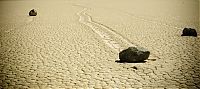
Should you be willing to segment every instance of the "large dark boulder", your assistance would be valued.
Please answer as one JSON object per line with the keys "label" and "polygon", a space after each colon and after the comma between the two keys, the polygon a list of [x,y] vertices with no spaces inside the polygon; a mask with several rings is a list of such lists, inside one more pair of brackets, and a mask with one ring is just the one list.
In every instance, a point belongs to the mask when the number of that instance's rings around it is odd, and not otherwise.
{"label": "large dark boulder", "polygon": [[119,53],[119,56],[120,62],[128,62],[132,63],[137,62],[144,62],[144,60],[148,59],[148,58],[150,54],[150,53],[147,49],[140,47],[129,47],[129,48],[124,50]]}
{"label": "large dark boulder", "polygon": [[197,33],[195,29],[191,28],[184,28],[181,36],[192,36],[197,37]]}
{"label": "large dark boulder", "polygon": [[29,12],[29,16],[36,16],[37,15],[37,11],[33,9]]}

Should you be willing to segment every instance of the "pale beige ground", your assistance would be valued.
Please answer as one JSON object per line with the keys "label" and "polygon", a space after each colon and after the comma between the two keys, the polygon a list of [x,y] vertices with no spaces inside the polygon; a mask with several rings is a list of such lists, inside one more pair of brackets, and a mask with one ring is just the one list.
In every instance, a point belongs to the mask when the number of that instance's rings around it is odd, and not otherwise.
{"label": "pale beige ground", "polygon": [[[35,0],[32,1],[28,0],[0,0],[0,84],[0,88],[21,88],[43,88],[41,89],[50,88],[118,88],[122,89],[127,88],[183,88],[196,89],[200,88],[200,38],[188,37],[181,37],[181,32],[184,27],[191,27],[197,29],[199,35],[199,4],[198,0],[59,0],[55,1],[51,0],[47,1]],[[118,49],[125,48],[131,45],[135,45],[144,47],[149,49],[156,59],[156,61],[149,60],[145,63],[119,63],[115,62],[118,58]],[[28,13],[33,7],[38,11],[38,15],[35,17],[29,17]],[[132,67],[136,66],[137,70]]]}

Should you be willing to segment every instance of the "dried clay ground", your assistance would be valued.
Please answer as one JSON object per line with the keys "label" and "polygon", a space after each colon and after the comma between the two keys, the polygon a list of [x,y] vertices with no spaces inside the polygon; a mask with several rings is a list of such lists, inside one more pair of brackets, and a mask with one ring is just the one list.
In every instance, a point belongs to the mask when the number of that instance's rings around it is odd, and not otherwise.
{"label": "dried clay ground", "polygon": [[[31,88],[35,89],[62,88],[106,88],[104,89],[117,88],[121,89],[130,88],[141,88],[145,89],[158,88],[181,88],[196,89],[200,88],[200,37],[181,37],[182,29],[185,27],[190,27],[195,28],[199,32],[199,0],[53,0],[0,0],[0,88],[7,89],[18,89]],[[151,52],[149,59],[143,63],[121,63],[117,62],[120,51],[131,46],[138,46],[146,48]],[[32,17],[28,16],[28,12],[33,8],[38,12],[38,16]]]}

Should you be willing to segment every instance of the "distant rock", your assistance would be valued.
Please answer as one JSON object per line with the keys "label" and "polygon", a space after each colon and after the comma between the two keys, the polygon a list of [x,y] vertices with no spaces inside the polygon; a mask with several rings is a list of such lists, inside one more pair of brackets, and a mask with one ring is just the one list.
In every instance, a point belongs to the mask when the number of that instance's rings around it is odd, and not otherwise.
{"label": "distant rock", "polygon": [[119,53],[119,56],[120,62],[128,62],[132,63],[137,62],[144,62],[144,60],[148,59],[148,58],[150,54],[150,53],[147,49],[140,47],[135,48],[137,47],[129,47],[129,48],[124,50]]}
{"label": "distant rock", "polygon": [[33,9],[29,12],[29,16],[36,16],[37,15],[37,11]]}
{"label": "distant rock", "polygon": [[184,28],[181,36],[192,36],[197,37],[197,33],[195,29],[191,28]]}

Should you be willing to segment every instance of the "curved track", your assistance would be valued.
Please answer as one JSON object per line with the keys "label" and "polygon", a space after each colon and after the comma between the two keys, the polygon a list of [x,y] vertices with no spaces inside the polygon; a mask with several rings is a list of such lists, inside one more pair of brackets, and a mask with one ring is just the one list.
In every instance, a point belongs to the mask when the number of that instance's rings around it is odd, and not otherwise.
{"label": "curved track", "polygon": [[[88,8],[84,8],[83,10],[77,13],[77,14],[80,18],[79,17],[79,22],[84,24],[91,28],[93,31],[95,33],[99,35],[105,44],[106,44],[117,53],[118,53],[124,49],[130,47],[136,47],[140,46],[131,42],[127,39],[121,35],[115,32],[110,28],[100,23],[93,21],[91,16],[86,13],[87,9]],[[152,53],[149,58],[149,60],[151,59],[155,60],[159,58],[154,55]],[[117,60],[119,60],[118,58]]]}

